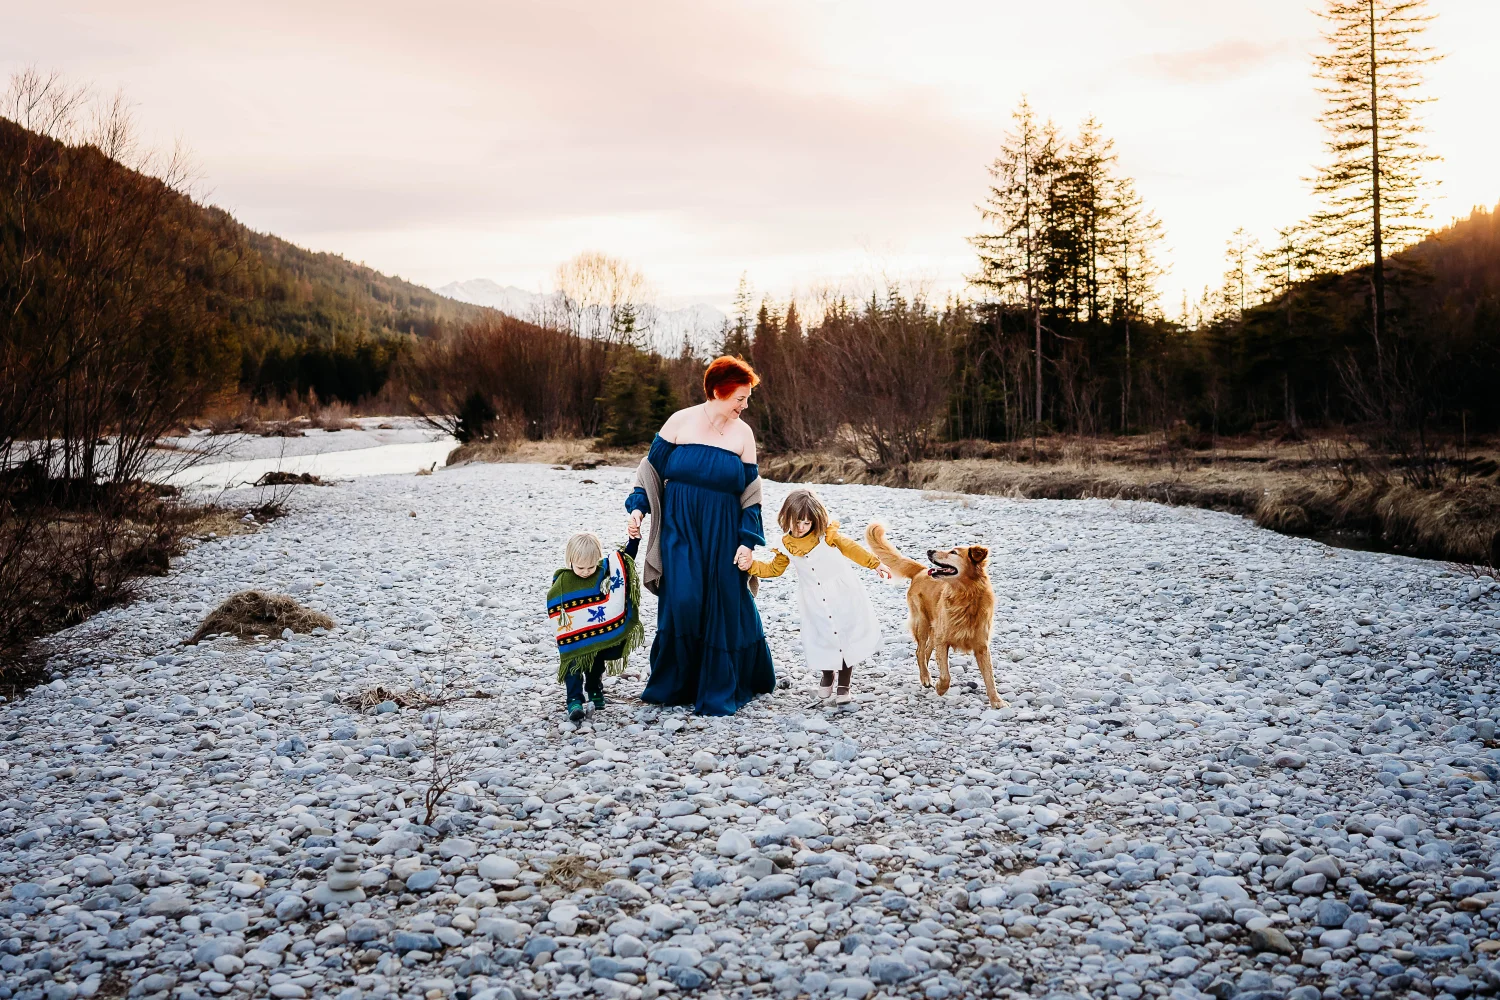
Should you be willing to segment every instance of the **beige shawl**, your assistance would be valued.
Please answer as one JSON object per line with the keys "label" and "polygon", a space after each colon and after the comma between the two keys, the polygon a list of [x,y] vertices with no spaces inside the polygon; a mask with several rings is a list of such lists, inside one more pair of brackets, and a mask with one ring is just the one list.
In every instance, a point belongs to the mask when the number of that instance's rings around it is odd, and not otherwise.
{"label": "beige shawl", "polygon": [[[658,595],[663,571],[660,547],[660,513],[664,508],[664,485],[656,469],[652,466],[647,458],[642,458],[631,487],[640,487],[647,496],[651,516],[645,539],[644,550],[640,560],[642,582],[651,593]],[[763,503],[761,480],[759,476],[748,484],[740,496],[741,510]],[[747,581],[752,595],[758,592],[758,580],[752,576]]]}

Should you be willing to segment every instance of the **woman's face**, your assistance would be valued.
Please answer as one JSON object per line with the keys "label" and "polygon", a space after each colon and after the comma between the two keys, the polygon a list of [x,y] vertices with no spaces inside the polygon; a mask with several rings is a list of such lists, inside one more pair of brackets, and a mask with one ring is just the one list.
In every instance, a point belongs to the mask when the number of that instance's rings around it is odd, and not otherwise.
{"label": "woman's face", "polygon": [[734,419],[738,419],[748,405],[752,390],[749,385],[735,387],[729,395],[719,398],[717,403]]}
{"label": "woman's face", "polygon": [[795,535],[798,537],[804,537],[812,530],[813,524],[812,520],[808,519],[802,519],[795,522]]}

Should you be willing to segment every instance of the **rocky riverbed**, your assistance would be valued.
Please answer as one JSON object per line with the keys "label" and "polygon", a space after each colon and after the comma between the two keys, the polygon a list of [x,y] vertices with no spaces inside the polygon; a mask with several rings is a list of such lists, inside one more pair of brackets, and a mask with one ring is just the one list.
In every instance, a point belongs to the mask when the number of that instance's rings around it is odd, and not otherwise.
{"label": "rocky riverbed", "polygon": [[[849,532],[880,518],[901,547],[987,543],[999,602],[993,646],[1005,709],[989,710],[966,657],[946,698],[918,686],[902,590],[867,580],[885,631],[878,662],[856,671],[854,711],[821,711],[799,660],[794,581],[768,581],[759,600],[785,687],[729,719],[702,719],[637,703],[645,657],[607,689],[612,704],[577,728],[565,721],[542,599],[566,535],[584,526],[620,542],[627,471],[468,465],[426,477],[376,477],[298,493],[291,514],[252,533],[202,542],[131,606],[106,612],[56,640],[55,680],[0,708],[0,998],[98,996],[519,998],[1108,996],[1290,998],[1492,994],[1500,983],[1500,752],[1495,749],[1500,588],[1435,563],[1342,550],[1257,530],[1239,517],[1143,504],[966,498],[862,486],[820,488]],[[339,623],[328,633],[183,644],[211,606],[246,586],[289,593]],[[786,487],[767,484],[770,511]]]}

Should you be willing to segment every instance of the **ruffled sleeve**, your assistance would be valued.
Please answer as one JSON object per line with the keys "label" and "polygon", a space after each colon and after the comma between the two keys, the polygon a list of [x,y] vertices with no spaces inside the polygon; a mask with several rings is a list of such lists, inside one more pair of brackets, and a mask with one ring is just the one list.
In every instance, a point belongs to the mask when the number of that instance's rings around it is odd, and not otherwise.
{"label": "ruffled sleeve", "polygon": [[[654,438],[646,458],[656,471],[659,479],[664,483],[666,478],[664,471],[667,465],[667,459],[677,445],[665,440],[658,434]],[[647,515],[651,514],[649,500],[643,488],[637,486],[624,502],[627,513],[640,512]]]}
{"label": "ruffled sleeve", "polygon": [[[743,508],[739,532],[740,543],[752,549],[766,544],[762,515],[762,505],[757,504]],[[744,481],[747,486],[759,476],[758,463],[743,463]]]}

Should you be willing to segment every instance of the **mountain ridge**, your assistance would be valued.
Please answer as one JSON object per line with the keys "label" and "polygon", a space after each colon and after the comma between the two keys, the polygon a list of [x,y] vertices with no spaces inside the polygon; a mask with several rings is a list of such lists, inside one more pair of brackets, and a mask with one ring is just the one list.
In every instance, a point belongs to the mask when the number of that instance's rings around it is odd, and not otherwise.
{"label": "mountain ridge", "polygon": [[[675,309],[666,309],[647,303],[638,308],[637,318],[641,327],[649,332],[653,347],[665,354],[675,354],[686,338],[696,351],[712,346],[720,336],[728,318],[722,311],[703,302]],[[435,293],[458,302],[494,309],[522,320],[537,321],[549,304],[561,303],[561,293],[531,292],[513,285],[502,285],[488,278],[474,278],[461,281],[453,281],[433,289]]]}

